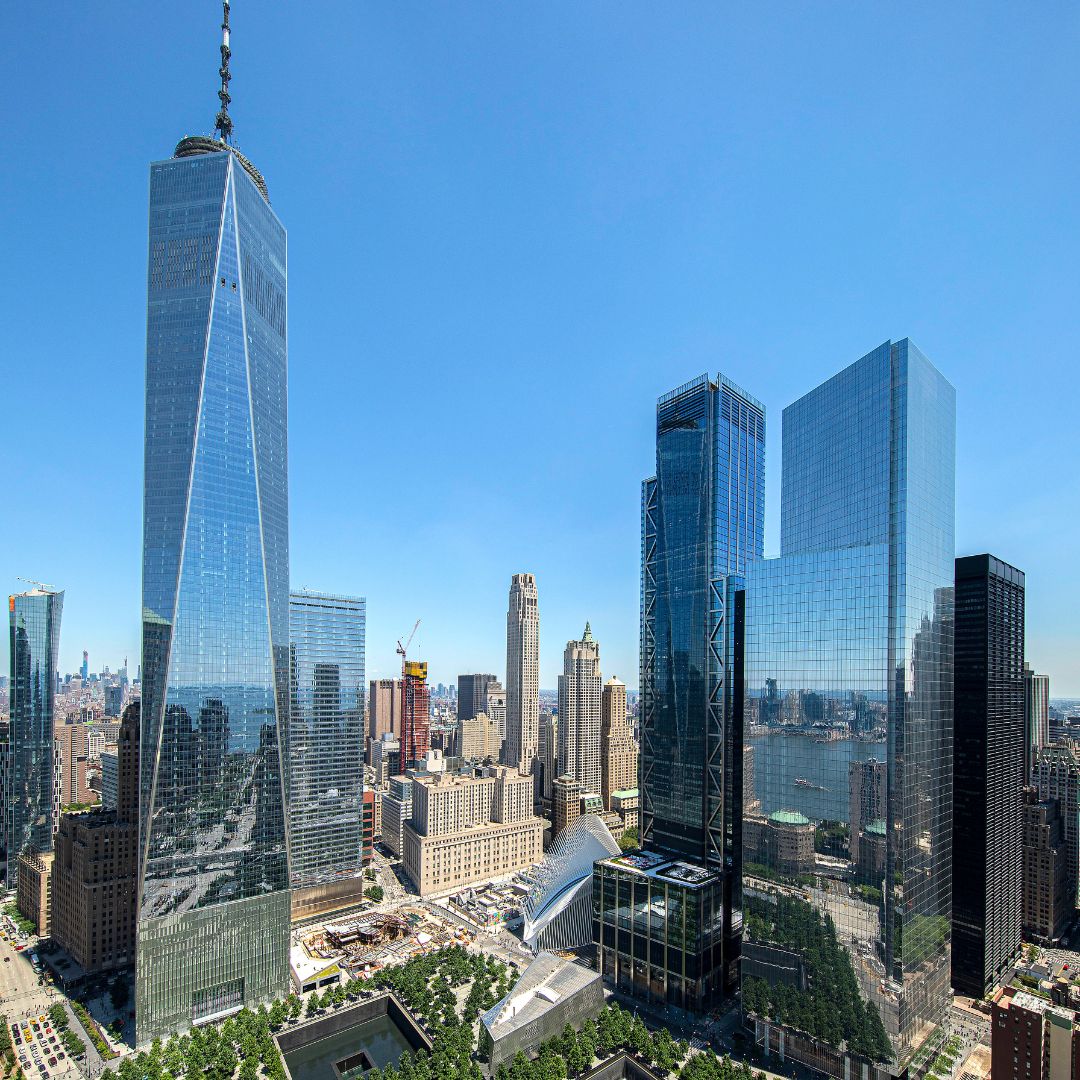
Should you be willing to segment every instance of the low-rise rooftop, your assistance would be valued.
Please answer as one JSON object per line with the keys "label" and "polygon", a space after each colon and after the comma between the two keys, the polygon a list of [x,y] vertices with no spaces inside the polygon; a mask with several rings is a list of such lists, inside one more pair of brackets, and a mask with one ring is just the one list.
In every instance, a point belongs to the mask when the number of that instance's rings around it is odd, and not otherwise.
{"label": "low-rise rooftop", "polygon": [[719,877],[719,873],[712,868],[672,858],[658,853],[646,851],[637,851],[616,855],[599,861],[605,865],[627,872],[646,877],[670,881],[686,886],[699,887],[715,882]]}
{"label": "low-rise rooftop", "polygon": [[598,972],[572,961],[563,959],[550,952],[540,952],[523,973],[508,995],[482,1016],[482,1023],[495,1043],[535,1020],[553,1005],[570,997],[601,978]]}

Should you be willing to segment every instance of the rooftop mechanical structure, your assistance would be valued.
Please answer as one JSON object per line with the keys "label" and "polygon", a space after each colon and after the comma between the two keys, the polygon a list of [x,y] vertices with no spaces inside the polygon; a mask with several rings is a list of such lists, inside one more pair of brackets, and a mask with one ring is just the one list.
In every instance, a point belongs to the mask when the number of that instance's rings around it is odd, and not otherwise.
{"label": "rooftop mechanical structure", "polygon": [[556,839],[538,870],[536,879],[526,899],[523,940],[535,955],[541,950],[571,950],[590,944],[592,940],[592,879],[594,862],[619,854],[620,849],[602,819],[597,814],[587,814],[579,818]]}

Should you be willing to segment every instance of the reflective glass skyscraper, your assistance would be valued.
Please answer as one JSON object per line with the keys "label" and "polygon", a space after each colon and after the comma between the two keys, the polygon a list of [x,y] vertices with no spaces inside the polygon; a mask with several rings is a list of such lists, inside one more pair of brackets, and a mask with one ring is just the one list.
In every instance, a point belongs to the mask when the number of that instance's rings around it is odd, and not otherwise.
{"label": "reflective glass skyscraper", "polygon": [[362,803],[365,678],[365,600],[305,591],[290,594],[290,708],[287,743],[292,900],[296,916],[326,911],[358,899],[362,889]]}
{"label": "reflective glass skyscraper", "polygon": [[[783,422],[781,557],[750,564],[746,575],[745,732],[754,763],[753,813],[743,816],[744,1007],[758,1018],[757,1040],[776,1049],[776,1021],[810,1035],[811,1041],[787,1031],[787,1053],[800,1046],[815,1067],[841,1076],[860,1068],[898,1068],[948,1007],[951,864],[955,391],[907,339],[884,344],[785,409]],[[774,978],[778,956],[802,973],[800,992]]]}
{"label": "reflective glass skyscraper", "polygon": [[741,927],[738,906],[742,757],[741,705],[742,573],[763,551],[765,420],[763,406],[724,377],[703,376],[659,398],[656,423],[656,475],[643,483],[642,510],[640,820],[643,855],[617,856],[598,863],[593,883],[594,927],[599,966],[605,978],[627,992],[673,1009],[706,1010],[736,985]]}
{"label": "reflective glass skyscraper", "polygon": [[734,643],[734,597],[748,565],[763,554],[765,418],[763,405],[719,374],[714,380],[704,375],[660,398],[657,408],[656,475],[643,483],[641,655],[641,820],[643,845],[721,867],[732,860],[731,842],[738,808],[735,771],[742,775],[734,740],[739,733],[724,713],[735,705],[727,685],[730,650]]}
{"label": "reflective glass skyscraper", "polygon": [[264,181],[254,166],[225,142],[197,137],[182,140],[173,158],[150,165],[144,520],[140,873],[137,975],[137,1036],[140,1043],[283,993],[288,981],[289,884],[281,743],[289,702],[286,284],[286,232],[270,206]]}
{"label": "reflective glass skyscraper", "polygon": [[45,852],[53,848],[53,719],[59,637],[65,593],[39,588],[9,597],[10,657],[8,763],[10,798],[4,809],[8,888],[14,888],[17,880],[19,854],[30,851]]}

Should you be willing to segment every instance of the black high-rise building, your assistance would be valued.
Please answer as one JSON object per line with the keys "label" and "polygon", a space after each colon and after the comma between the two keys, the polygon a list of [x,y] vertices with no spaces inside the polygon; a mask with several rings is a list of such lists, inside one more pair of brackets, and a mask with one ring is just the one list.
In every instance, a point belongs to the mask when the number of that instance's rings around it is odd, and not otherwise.
{"label": "black high-rise building", "polygon": [[[642,487],[640,852],[598,860],[594,869],[594,932],[598,967],[608,984],[660,1007],[701,1013],[715,1007],[737,984],[742,931],[740,890],[742,860],[744,573],[763,554],[765,417],[763,406],[722,376],[703,376],[661,397],[656,412],[656,472]],[[627,919],[627,911],[650,914]]]}
{"label": "black high-rise building", "polygon": [[994,988],[1018,953],[1021,942],[1022,904],[1022,813],[1025,749],[1024,628],[1025,577],[1021,571],[989,554],[956,559],[953,784],[953,830],[952,985],[957,992],[982,998]]}
{"label": "black high-rise building", "polygon": [[486,712],[488,688],[499,681],[494,674],[465,674],[458,676],[457,695],[457,715],[459,723],[468,720],[474,719],[478,713]]}

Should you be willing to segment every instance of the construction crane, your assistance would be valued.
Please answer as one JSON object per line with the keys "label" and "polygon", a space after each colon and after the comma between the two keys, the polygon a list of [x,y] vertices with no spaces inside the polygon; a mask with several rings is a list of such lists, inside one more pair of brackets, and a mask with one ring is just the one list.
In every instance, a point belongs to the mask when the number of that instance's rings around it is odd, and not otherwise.
{"label": "construction crane", "polygon": [[420,620],[418,618],[411,631],[403,644],[400,638],[398,638],[396,652],[402,659],[402,670],[404,675],[404,668],[407,650],[420,624]]}
{"label": "construction crane", "polygon": [[34,586],[44,592],[54,591],[53,587],[43,582],[37,581],[20,576],[17,576],[17,580],[21,581]]}

